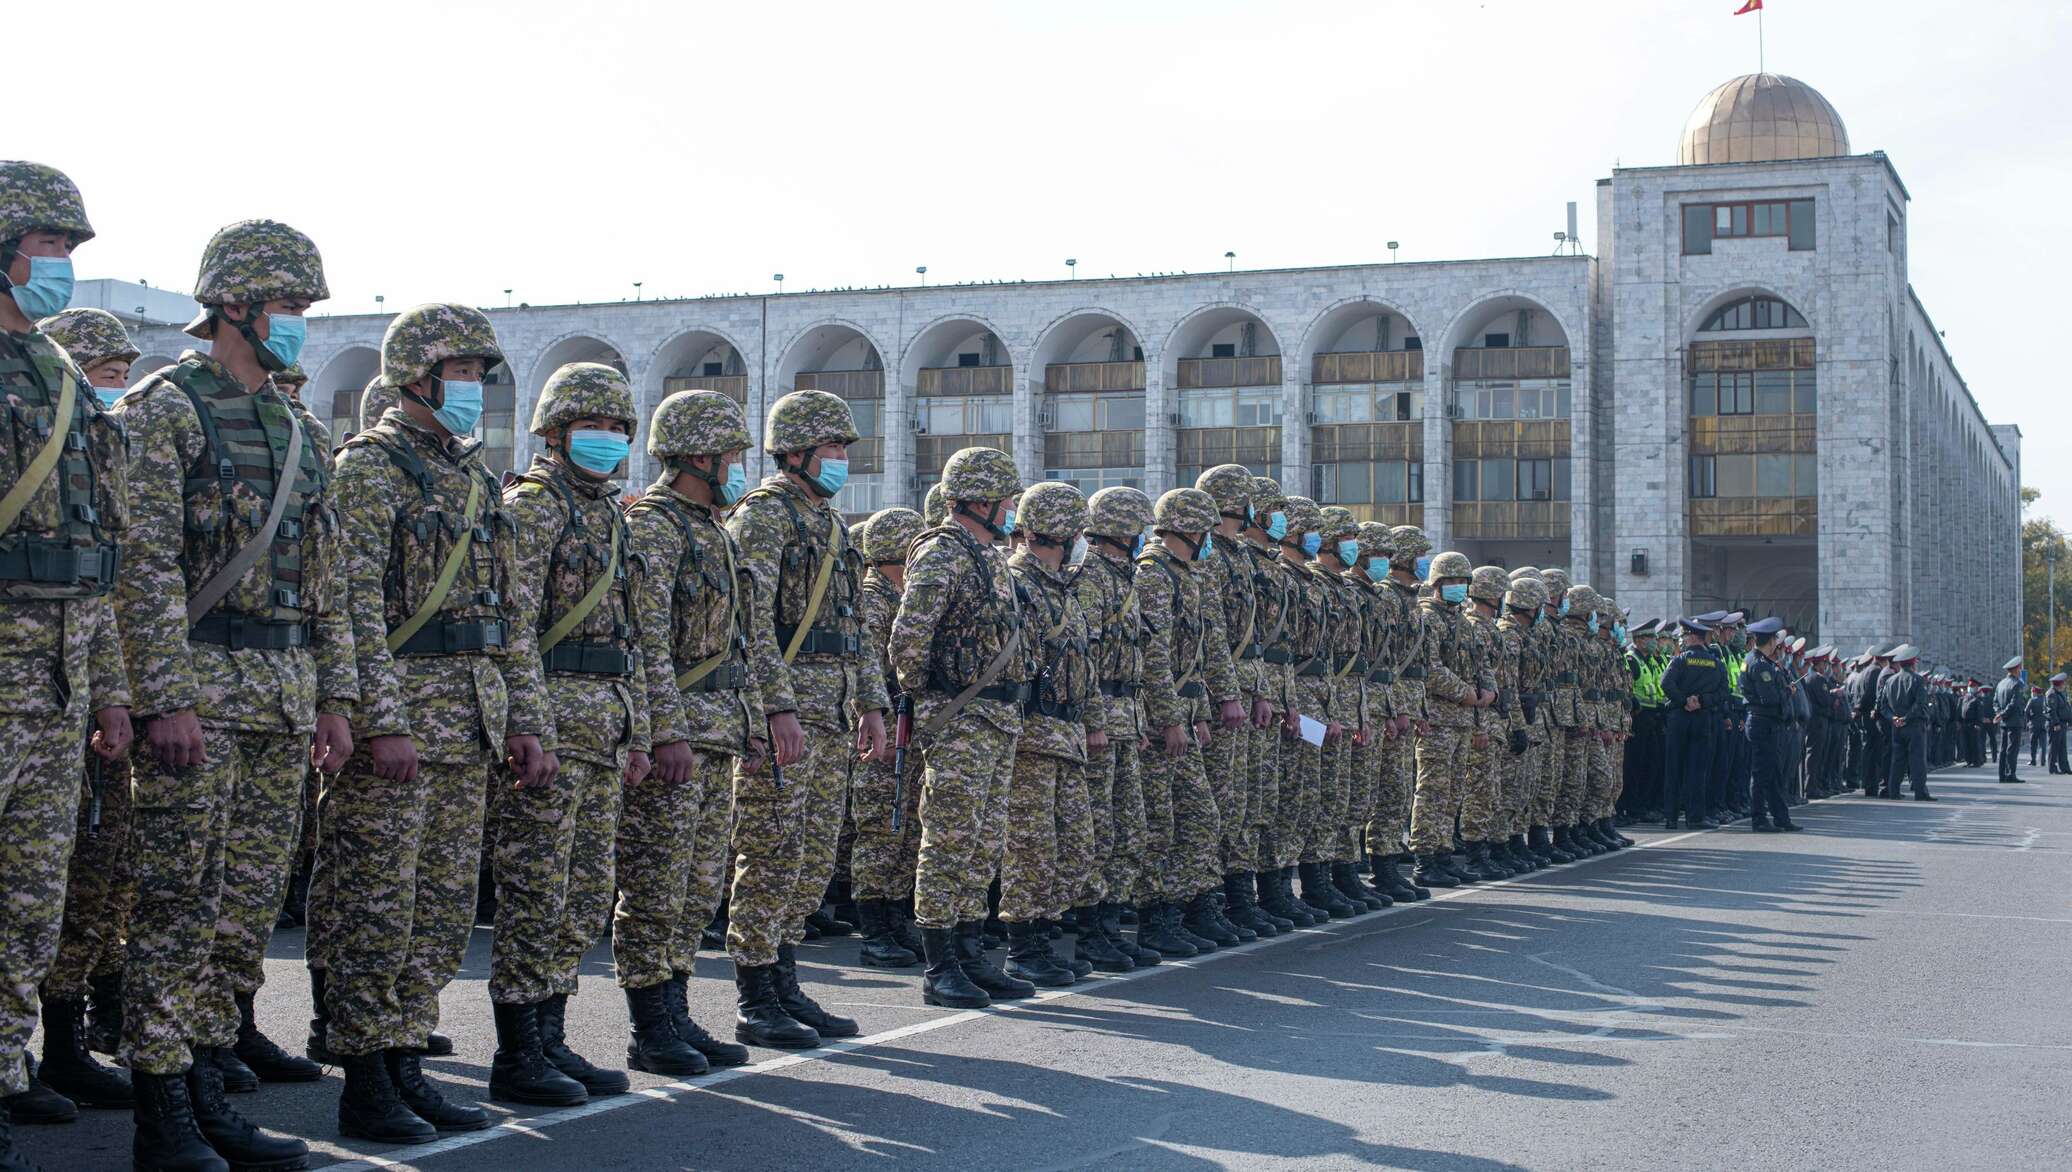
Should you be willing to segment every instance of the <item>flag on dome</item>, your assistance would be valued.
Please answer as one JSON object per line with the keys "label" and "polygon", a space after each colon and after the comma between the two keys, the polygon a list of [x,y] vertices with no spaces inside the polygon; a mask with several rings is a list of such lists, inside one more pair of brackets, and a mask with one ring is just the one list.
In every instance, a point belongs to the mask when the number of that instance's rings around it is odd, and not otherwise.
{"label": "flag on dome", "polygon": [[1733,15],[1741,15],[1760,10],[1763,8],[1763,0],[1746,0],[1742,7],[1737,10]]}

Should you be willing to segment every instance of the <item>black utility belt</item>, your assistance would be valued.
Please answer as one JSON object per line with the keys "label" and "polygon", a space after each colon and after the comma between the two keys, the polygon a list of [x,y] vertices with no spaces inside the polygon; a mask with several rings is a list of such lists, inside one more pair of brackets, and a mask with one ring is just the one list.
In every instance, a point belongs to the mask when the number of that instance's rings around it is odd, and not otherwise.
{"label": "black utility belt", "polygon": [[[1026,703],[1031,695],[1030,685],[1026,683],[1013,684],[997,684],[981,689],[972,696],[973,700],[990,700],[1019,705]],[[965,686],[954,686],[939,676],[932,676],[929,682],[929,690],[946,694],[953,697],[962,694]]]}
{"label": "black utility belt", "polygon": [[1053,703],[1032,698],[1024,704],[1024,713],[1049,717],[1070,723],[1079,723],[1082,715],[1082,706],[1078,704]]}
{"label": "black utility belt", "polygon": [[1598,702],[1604,699],[1604,695],[1601,691],[1595,690],[1584,690],[1582,693],[1582,699],[1587,702]]}
{"label": "black utility belt", "polygon": [[[861,653],[861,641],[859,637],[823,628],[809,628],[799,645],[797,654],[821,654],[843,656],[855,656]],[[790,647],[792,641],[797,635],[797,626],[777,624],[775,628],[777,646],[780,652]]]}
{"label": "black utility belt", "polygon": [[1206,696],[1206,690],[1203,683],[1196,681],[1180,685],[1177,690],[1177,694],[1180,698],[1187,699],[1199,698]]}
{"label": "black utility belt", "polygon": [[1270,648],[1263,651],[1262,657],[1265,663],[1276,665],[1287,665],[1294,662],[1295,656],[1291,651],[1279,648]]}
{"label": "black utility belt", "polygon": [[1344,660],[1339,660],[1338,667],[1339,672],[1344,673],[1349,669],[1353,674],[1364,674],[1368,669],[1365,657],[1354,656]]}
{"label": "black utility belt", "polygon": [[1263,657],[1264,648],[1259,644],[1255,643],[1247,645],[1239,652],[1238,659],[1242,661],[1257,660]]}
{"label": "black utility belt", "polygon": [[[714,669],[703,678],[681,690],[693,693],[728,692],[739,691],[749,683],[749,673],[746,665],[738,662],[731,662]],[[891,693],[897,695],[896,687]]]}
{"label": "black utility belt", "polygon": [[1100,692],[1104,695],[1116,698],[1131,698],[1139,694],[1141,687],[1140,683],[1127,682],[1119,680],[1102,680],[1099,685]]}
{"label": "black utility belt", "polygon": [[1577,680],[1576,674],[1572,672],[1566,672],[1562,673],[1558,673],[1552,678],[1552,682],[1556,685],[1566,686],[1575,684]]}
{"label": "black utility belt", "polygon": [[1422,680],[1428,677],[1428,669],[1420,667],[1408,667],[1401,672],[1401,677],[1405,680]]}
{"label": "black utility belt", "polygon": [[10,548],[0,549],[0,581],[52,584],[83,584],[93,587],[91,595],[104,594],[115,582],[120,562],[120,547],[110,544],[81,547],[41,538],[21,538]]}
{"label": "black utility belt", "polygon": [[1295,674],[1304,677],[1318,677],[1326,675],[1330,670],[1330,663],[1322,657],[1316,657],[1303,662],[1297,669]]}
{"label": "black utility belt", "polygon": [[1394,673],[1388,669],[1376,669],[1369,674],[1367,678],[1370,683],[1385,685],[1392,684],[1394,680]]}
{"label": "black utility belt", "polygon": [[212,612],[204,616],[191,627],[188,635],[189,641],[222,646],[232,650],[248,649],[283,650],[309,646],[312,628],[308,622],[267,620]]}
{"label": "black utility belt", "polygon": [[429,623],[392,653],[401,656],[477,654],[505,647],[508,641],[508,625],[503,619],[473,622]]}
{"label": "black utility belt", "polygon": [[631,674],[632,656],[618,644],[606,642],[584,642],[565,640],[542,654],[542,665],[546,672],[623,677]]}

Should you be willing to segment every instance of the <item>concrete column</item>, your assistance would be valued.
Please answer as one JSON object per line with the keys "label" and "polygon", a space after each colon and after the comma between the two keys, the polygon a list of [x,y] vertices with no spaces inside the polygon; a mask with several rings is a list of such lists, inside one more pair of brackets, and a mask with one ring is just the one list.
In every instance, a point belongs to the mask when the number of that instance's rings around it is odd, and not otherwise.
{"label": "concrete column", "polygon": [[1155,501],[1165,491],[1172,487],[1175,473],[1175,429],[1169,417],[1177,410],[1177,396],[1167,390],[1161,356],[1147,351],[1145,378],[1146,425],[1145,430],[1145,492]]}
{"label": "concrete column", "polygon": [[886,493],[884,497],[887,507],[900,506],[918,509],[919,503],[913,490],[916,446],[914,425],[917,409],[914,397],[902,383],[895,370],[886,370],[885,396],[881,413],[884,428]]}
{"label": "concrete column", "polygon": [[1044,384],[1040,373],[1031,378],[1029,368],[1031,355],[1017,357],[1012,382],[1014,399],[1012,453],[1023,484],[1035,484],[1043,479],[1043,434],[1040,424],[1040,407]]}
{"label": "concrete column", "polygon": [[1306,372],[1293,366],[1285,357],[1282,364],[1284,375],[1282,388],[1283,412],[1281,447],[1283,492],[1290,491],[1293,484],[1302,486],[1296,495],[1308,495],[1312,479],[1309,472],[1311,462],[1312,434],[1309,419],[1309,397],[1305,392]]}
{"label": "concrete column", "polygon": [[1450,357],[1427,350],[1425,354],[1424,419],[1424,529],[1436,554],[1449,548],[1451,529],[1451,446],[1452,422],[1448,410],[1448,388],[1452,379]]}

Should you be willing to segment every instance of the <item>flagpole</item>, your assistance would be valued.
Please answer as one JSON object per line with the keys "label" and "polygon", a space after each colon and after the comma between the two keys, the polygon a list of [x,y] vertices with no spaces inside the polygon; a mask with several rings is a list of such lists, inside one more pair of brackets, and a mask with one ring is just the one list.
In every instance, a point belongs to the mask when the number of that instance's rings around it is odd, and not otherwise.
{"label": "flagpole", "polygon": [[1759,32],[1759,73],[1766,73],[1766,53],[1764,41],[1764,17],[1765,9],[1759,7],[1757,11]]}

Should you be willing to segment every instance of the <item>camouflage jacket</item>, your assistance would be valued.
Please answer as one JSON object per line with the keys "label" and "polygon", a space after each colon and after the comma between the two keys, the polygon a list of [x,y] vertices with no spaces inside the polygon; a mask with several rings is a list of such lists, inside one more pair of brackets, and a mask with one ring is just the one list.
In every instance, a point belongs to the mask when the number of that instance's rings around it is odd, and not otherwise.
{"label": "camouflage jacket", "polygon": [[1320,573],[1314,571],[1311,562],[1282,559],[1277,563],[1294,589],[1289,638],[1291,685],[1291,706],[1298,714],[1329,723],[1331,719],[1331,653],[1330,638],[1334,595]]}
{"label": "camouflage jacket", "polygon": [[[981,544],[960,525],[951,522],[918,536],[909,553],[904,594],[893,624],[889,657],[901,688],[914,697],[914,718],[917,730],[950,704],[955,695],[981,677],[986,667],[999,656],[1022,623],[1014,583],[1001,548]],[[1021,704],[1004,699],[974,696],[957,717],[973,716],[1012,736],[1020,731]],[[1018,685],[1027,682],[1027,645],[1033,634],[1023,630],[1023,653],[1010,659],[987,688]]]}
{"label": "camouflage jacket", "polygon": [[1394,715],[1392,687],[1376,681],[1373,676],[1389,661],[1393,632],[1393,600],[1386,586],[1373,582],[1362,567],[1353,567],[1342,575],[1360,598],[1361,630],[1360,662],[1350,675],[1355,677],[1361,696],[1362,728],[1374,728]]}
{"label": "camouflage jacket", "polygon": [[1202,605],[1201,577],[1191,564],[1175,556],[1162,545],[1147,548],[1136,560],[1135,587],[1145,628],[1143,698],[1147,715],[1153,730],[1206,720],[1208,686],[1203,677],[1212,643],[1221,630],[1211,626],[1213,615]]}
{"label": "camouflage jacket", "polygon": [[[626,517],[631,546],[641,563],[636,626],[641,643],[651,741],[657,746],[682,741],[707,752],[746,756],[750,741],[768,735],[759,692],[751,680],[748,655],[754,622],[755,590],[731,537],[714,510],[658,482],[629,507]],[[687,691],[676,682],[724,652],[728,653]]]}
{"label": "camouflage jacket", "polygon": [[[879,670],[880,652],[863,626],[859,610],[863,569],[841,515],[779,473],[748,494],[730,513],[727,524],[754,585],[754,627],[750,637],[750,662],[764,711],[769,714],[794,713],[801,724],[835,730],[847,729],[862,714],[890,707]],[[806,615],[813,579],[827,556],[835,559],[817,615]],[[789,664],[782,655],[799,625],[810,619],[812,626]],[[815,635],[837,640],[853,650],[804,650]]]}
{"label": "camouflage jacket", "polygon": [[1364,727],[1365,707],[1364,700],[1367,591],[1342,573],[1326,569],[1321,562],[1312,562],[1312,570],[1326,586],[1332,600],[1327,639],[1330,647],[1329,674],[1331,685],[1330,713],[1333,719],[1350,730]]}
{"label": "camouflage jacket", "polygon": [[1258,597],[1244,538],[1217,533],[1215,543],[1200,573],[1204,609],[1213,612],[1223,636],[1215,650],[1231,662],[1231,694],[1220,699],[1258,695],[1260,662],[1253,650],[1264,633],[1258,626]]}
{"label": "camouflage jacket", "polygon": [[1504,703],[1508,710],[1506,722],[1512,728],[1525,729],[1529,725],[1524,712],[1524,699],[1527,694],[1535,692],[1538,682],[1538,671],[1531,652],[1529,627],[1515,619],[1508,610],[1496,621],[1493,672],[1498,688],[1504,695]]}
{"label": "camouflage jacket", "polygon": [[1571,615],[1561,619],[1557,628],[1557,681],[1562,700],[1560,704],[1574,713],[1572,727],[1580,730],[1593,730],[1599,727],[1596,703],[1590,695],[1598,686],[1584,616]]}
{"label": "camouflage jacket", "polygon": [[1535,628],[1535,637],[1543,641],[1544,659],[1547,665],[1549,702],[1546,706],[1550,721],[1559,729],[1574,731],[1582,728],[1581,690],[1578,659],[1581,645],[1573,638],[1566,618],[1557,618]]}
{"label": "camouflage jacket", "polygon": [[[572,473],[556,455],[542,454],[504,490],[504,504],[515,525],[518,572],[533,580],[514,592],[512,622],[533,629],[537,643],[588,594],[608,569],[615,579],[596,606],[556,646],[571,652],[579,645],[622,652],[630,662],[630,672],[622,677],[546,668],[546,651],[542,651],[542,665],[554,714],[559,755],[622,769],[626,752],[650,752],[650,716],[636,602],[643,585],[645,559],[637,558],[617,503],[616,484]],[[612,557],[615,534],[619,553]]]}
{"label": "camouflage jacket", "polygon": [[[515,528],[482,461],[480,440],[446,439],[410,419],[401,408],[391,408],[374,426],[354,435],[336,458],[332,492],[344,531],[343,567],[362,695],[353,723],[358,741],[389,735],[414,735],[420,756],[437,763],[479,762],[485,752],[501,758],[507,737],[534,734],[550,752],[555,748],[555,725],[532,630],[528,624],[509,622],[504,645],[475,653],[392,655],[386,639],[425,603],[466,522],[466,504],[472,485],[480,491],[468,553],[433,622],[493,622],[539,603],[519,604],[515,591],[539,589],[538,576],[517,574]],[[414,459],[425,474],[421,483],[398,461]]]}
{"label": "camouflage jacket", "polygon": [[1142,682],[1144,647],[1140,606],[1135,589],[1133,567],[1125,560],[1097,547],[1086,553],[1073,584],[1087,628],[1096,679],[1102,686],[1098,726],[1112,738],[1136,738],[1144,735],[1145,721],[1138,689]]}
{"label": "camouflage jacket", "polygon": [[1465,728],[1477,725],[1479,710],[1469,707],[1478,686],[1484,686],[1476,657],[1480,642],[1459,608],[1434,597],[1423,598],[1419,603],[1423,621],[1422,650],[1427,674],[1423,680],[1427,696],[1427,720],[1443,727]]}
{"label": "camouflage jacket", "polygon": [[[0,712],[46,718],[131,704],[112,596],[37,597],[38,588],[0,584],[0,635],[7,650],[0,658]],[[60,370],[75,383],[75,425],[85,424],[89,456],[103,506],[97,509],[103,542],[122,542],[128,521],[126,444],[119,420],[104,412],[76,366],[54,340],[36,330],[20,336],[0,329],[0,393],[5,393],[11,425],[0,449],[0,494],[10,490],[20,481],[25,466],[40,452],[61,388],[44,386],[39,368]],[[14,531],[54,531],[59,527],[61,462],[28,501]]]}
{"label": "camouflage jacket", "polygon": [[1293,642],[1297,619],[1295,613],[1301,599],[1301,583],[1287,565],[1279,560],[1271,549],[1246,542],[1246,548],[1257,606],[1253,644],[1260,654],[1255,666],[1253,694],[1267,700],[1277,717],[1285,715],[1291,705],[1294,667]]}
{"label": "camouflage jacket", "polygon": [[1031,696],[1024,713],[1015,751],[1083,763],[1086,759],[1085,737],[1088,729],[1100,727],[1094,711],[1099,695],[1091,657],[1087,621],[1073,581],[1082,571],[1072,566],[1054,570],[1023,549],[1009,559],[1010,570],[1021,584],[1025,598],[1023,642],[1031,654]]}
{"label": "camouflage jacket", "polygon": [[1424,682],[1426,673],[1424,631],[1427,612],[1419,605],[1417,587],[1392,577],[1383,585],[1392,615],[1392,631],[1385,667],[1392,675],[1391,692],[1395,715],[1421,721],[1428,718],[1427,696]]}
{"label": "camouflage jacket", "polygon": [[[239,729],[311,732],[318,711],[349,716],[360,697],[355,661],[355,635],[344,606],[341,529],[325,462],[329,436],[300,403],[280,395],[270,381],[256,392],[256,408],[275,462],[285,459],[291,412],[304,432],[304,456],[295,491],[301,508],[291,508],[276,542],[299,546],[298,610],[310,627],[307,647],[269,649],[228,647],[189,639],[188,600],[258,534],[272,501],[242,478],[225,480],[200,467],[208,445],[192,399],[169,378],[176,367],[152,374],[120,401],[119,411],[129,438],[130,526],[116,605],[137,708],[148,715],[193,708],[206,725]],[[221,607],[240,614],[271,615],[278,588],[270,557],[262,555],[224,597]],[[201,379],[234,388],[238,380],[211,357],[188,350],[181,363]],[[208,488],[189,496],[190,483],[206,483]]]}

